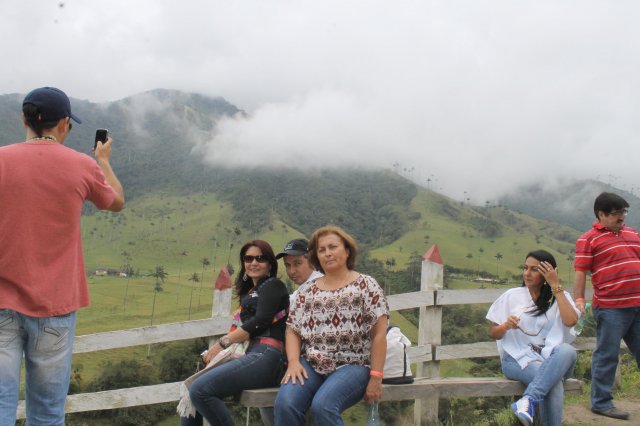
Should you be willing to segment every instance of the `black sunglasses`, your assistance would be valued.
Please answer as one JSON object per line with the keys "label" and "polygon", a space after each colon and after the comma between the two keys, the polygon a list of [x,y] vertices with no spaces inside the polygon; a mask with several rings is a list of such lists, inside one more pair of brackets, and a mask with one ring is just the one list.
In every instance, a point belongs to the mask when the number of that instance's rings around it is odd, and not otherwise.
{"label": "black sunglasses", "polygon": [[250,255],[244,255],[242,260],[246,263],[251,263],[255,260],[259,263],[264,263],[268,262],[268,260],[265,256],[261,255],[254,256]]}

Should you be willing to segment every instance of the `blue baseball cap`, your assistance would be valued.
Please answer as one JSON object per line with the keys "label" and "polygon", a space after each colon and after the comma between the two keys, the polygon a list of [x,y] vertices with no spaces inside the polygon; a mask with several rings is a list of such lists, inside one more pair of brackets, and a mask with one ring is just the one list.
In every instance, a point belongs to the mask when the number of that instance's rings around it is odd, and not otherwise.
{"label": "blue baseball cap", "polygon": [[59,89],[51,87],[43,87],[35,89],[28,93],[24,99],[23,104],[32,104],[39,108],[41,118],[39,119],[44,122],[50,122],[57,121],[68,116],[81,125],[81,120],[71,112],[70,100],[66,94]]}
{"label": "blue baseball cap", "polygon": [[282,252],[276,255],[276,259],[280,259],[286,255],[290,255],[297,256],[306,255],[308,251],[308,241],[305,239],[295,239],[288,242],[285,246]]}

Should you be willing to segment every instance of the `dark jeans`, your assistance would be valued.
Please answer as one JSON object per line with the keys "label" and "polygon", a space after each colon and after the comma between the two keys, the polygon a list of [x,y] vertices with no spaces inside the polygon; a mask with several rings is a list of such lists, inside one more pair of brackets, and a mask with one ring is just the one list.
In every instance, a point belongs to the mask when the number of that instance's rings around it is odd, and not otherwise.
{"label": "dark jeans", "polygon": [[190,398],[199,415],[195,418],[181,418],[181,426],[202,426],[202,415],[212,426],[225,425],[234,425],[233,419],[223,401],[225,397],[237,394],[244,390],[278,386],[283,374],[283,365],[284,357],[281,351],[271,346],[263,344],[257,344],[249,347],[246,354],[242,357],[211,369],[209,373],[203,375],[194,381],[190,389]]}
{"label": "dark jeans", "polygon": [[594,309],[594,315],[597,325],[597,337],[596,348],[593,353],[592,360],[592,385],[591,392],[592,408],[599,410],[606,410],[613,407],[613,396],[611,391],[615,377],[615,373],[618,363],[621,339],[625,341],[631,353],[635,356],[639,368],[640,366],[640,307],[632,307],[630,308],[602,308]]}

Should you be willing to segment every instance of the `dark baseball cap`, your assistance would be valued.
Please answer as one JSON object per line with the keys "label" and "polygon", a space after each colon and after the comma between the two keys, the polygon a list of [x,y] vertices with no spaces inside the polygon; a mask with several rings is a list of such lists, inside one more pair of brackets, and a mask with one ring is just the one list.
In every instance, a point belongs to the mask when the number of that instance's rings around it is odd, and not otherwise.
{"label": "dark baseball cap", "polygon": [[276,259],[279,259],[284,256],[287,255],[299,256],[307,254],[308,248],[308,241],[305,239],[295,239],[288,242],[285,246],[283,252],[276,254]]}
{"label": "dark baseball cap", "polygon": [[41,87],[33,90],[24,97],[23,105],[28,104],[32,104],[39,108],[42,122],[54,122],[66,117],[70,117],[79,124],[83,122],[71,112],[70,100],[64,92],[59,89],[51,87]]}

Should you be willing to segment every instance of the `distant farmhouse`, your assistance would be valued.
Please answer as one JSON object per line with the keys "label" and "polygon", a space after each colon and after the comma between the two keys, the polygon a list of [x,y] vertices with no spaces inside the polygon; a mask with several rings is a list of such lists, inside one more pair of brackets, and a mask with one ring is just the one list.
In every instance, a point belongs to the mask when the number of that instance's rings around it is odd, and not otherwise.
{"label": "distant farmhouse", "polygon": [[473,279],[473,282],[476,282],[488,284],[500,284],[501,282],[502,281],[497,279],[485,278],[480,277],[478,278]]}
{"label": "distant farmhouse", "polygon": [[108,268],[104,269],[98,269],[95,271],[95,275],[98,276],[112,276],[127,277],[126,273],[116,269],[111,268]]}

